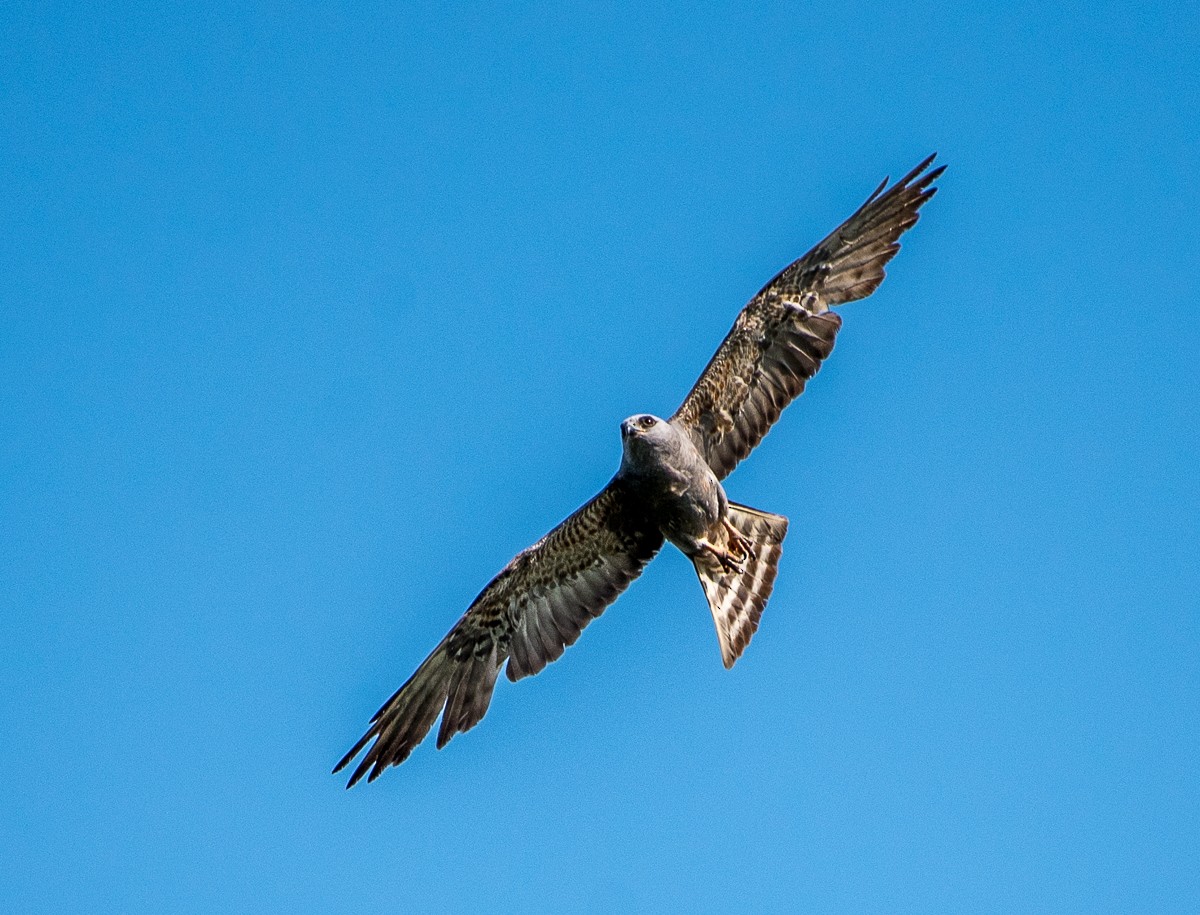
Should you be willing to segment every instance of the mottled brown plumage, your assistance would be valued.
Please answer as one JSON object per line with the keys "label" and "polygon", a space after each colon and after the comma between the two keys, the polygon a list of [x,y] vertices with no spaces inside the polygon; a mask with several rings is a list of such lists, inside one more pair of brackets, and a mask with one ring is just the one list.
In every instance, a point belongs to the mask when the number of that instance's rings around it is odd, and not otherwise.
{"label": "mottled brown plumage", "polygon": [[828,308],[870,295],[884,278],[884,267],[899,249],[898,237],[917,221],[919,208],[935,193],[933,182],[944,169],[928,170],[932,156],[890,188],[885,180],[859,209],[823,241],[776,276],[746,306],[681,407],[669,421],[643,413],[622,423],[624,457],[616,477],[596,496],[536,544],[517,555],[483,591],[415,673],[376,713],[368,730],[333,770],[340,771],[371,744],[350,778],[348,787],[405,760],[442,715],[436,746],[477,724],[486,712],[502,665],[511,681],[537,673],[576,641],[583,628],[621,594],[668,539],[693,560],[713,616],[726,668],[733,665],[753,636],[775,580],[788,519],[729,502],[720,481],[754,448],[831,352],[842,320]]}
{"label": "mottled brown plumage", "polygon": [[454,734],[474,727],[486,712],[500,667],[508,659],[507,676],[512,681],[537,673],[576,641],[585,626],[596,617],[628,586],[660,548],[664,538],[639,500],[628,495],[624,482],[616,479],[534,545],[521,552],[487,585],[431,655],[373,717],[369,730],[335,767],[335,773],[348,764],[370,740],[378,738],[353,773],[348,788],[368,773],[371,781],[387,767],[401,763],[424,738],[445,706],[436,746],[443,747]]}
{"label": "mottled brown plumage", "polygon": [[877,288],[885,276],[884,266],[899,251],[899,236],[918,221],[918,209],[937,192],[932,183],[944,170],[944,166],[923,174],[934,159],[932,155],[889,189],[886,179],[851,217],[802,257],[780,272],[748,304],[671,421],[687,429],[719,479],[723,479],[758,443],[831,352],[842,320],[828,308],[867,296]]}

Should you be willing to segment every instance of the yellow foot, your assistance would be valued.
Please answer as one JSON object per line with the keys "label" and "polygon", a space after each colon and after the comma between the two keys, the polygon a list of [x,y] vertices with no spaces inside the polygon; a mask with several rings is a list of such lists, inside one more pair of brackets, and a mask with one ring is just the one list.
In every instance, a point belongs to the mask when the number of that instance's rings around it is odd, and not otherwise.
{"label": "yellow foot", "polygon": [[722,549],[709,543],[704,543],[701,547],[715,559],[724,573],[729,574],[744,572],[748,555],[744,553],[740,555],[728,550]]}
{"label": "yellow foot", "polygon": [[753,542],[741,534],[726,518],[722,521],[727,533],[727,542],[734,552],[739,555],[743,563],[753,557]]}

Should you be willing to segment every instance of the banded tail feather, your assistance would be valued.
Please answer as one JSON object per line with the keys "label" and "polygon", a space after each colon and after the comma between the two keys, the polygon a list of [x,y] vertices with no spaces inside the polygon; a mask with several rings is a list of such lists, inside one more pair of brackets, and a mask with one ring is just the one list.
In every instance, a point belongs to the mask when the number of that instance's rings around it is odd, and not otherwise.
{"label": "banded tail feather", "polygon": [[758,627],[762,612],[772,592],[788,522],[784,516],[764,512],[731,502],[728,508],[728,519],[736,530],[754,545],[742,571],[726,572],[703,556],[692,559],[714,619],[724,666],[730,669],[746,648]]}

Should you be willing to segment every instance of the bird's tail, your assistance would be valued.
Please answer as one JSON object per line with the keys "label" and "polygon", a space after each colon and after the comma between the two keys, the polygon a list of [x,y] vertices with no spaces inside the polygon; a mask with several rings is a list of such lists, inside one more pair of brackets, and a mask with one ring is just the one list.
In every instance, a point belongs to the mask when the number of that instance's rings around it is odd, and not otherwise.
{"label": "bird's tail", "polygon": [[725,668],[731,668],[747,646],[758,627],[761,614],[772,591],[788,523],[785,517],[760,511],[730,502],[727,516],[734,529],[752,545],[740,571],[726,571],[709,554],[698,554],[693,561],[713,615]]}

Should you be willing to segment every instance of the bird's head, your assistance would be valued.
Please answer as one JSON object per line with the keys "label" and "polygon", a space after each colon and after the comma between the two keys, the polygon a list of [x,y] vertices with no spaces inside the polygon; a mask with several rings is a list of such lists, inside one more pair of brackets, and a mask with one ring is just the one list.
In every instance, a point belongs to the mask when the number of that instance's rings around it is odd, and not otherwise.
{"label": "bird's head", "polygon": [[621,431],[623,442],[635,437],[649,439],[663,436],[669,427],[668,422],[650,414],[639,414],[629,417],[621,423]]}
{"label": "bird's head", "polygon": [[667,421],[650,414],[638,414],[628,418],[621,423],[621,433],[624,453],[627,461],[637,464],[641,464],[659,459],[677,450],[678,431]]}

